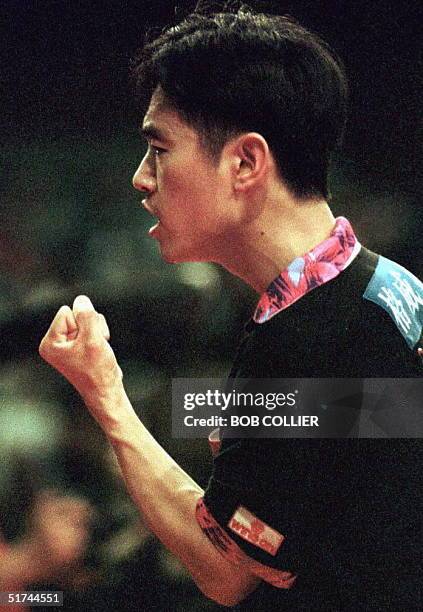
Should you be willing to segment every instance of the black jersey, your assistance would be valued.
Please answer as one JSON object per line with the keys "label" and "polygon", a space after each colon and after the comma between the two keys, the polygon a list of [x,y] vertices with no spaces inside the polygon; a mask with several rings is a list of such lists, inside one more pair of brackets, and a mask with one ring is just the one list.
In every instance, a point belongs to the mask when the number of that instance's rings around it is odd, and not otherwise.
{"label": "black jersey", "polygon": [[[420,610],[421,594],[420,555],[421,541],[422,447],[419,439],[258,439],[232,440],[224,438],[201,506],[199,522],[221,552],[264,579],[258,589],[239,606],[242,610]],[[361,248],[354,261],[336,277],[307,293],[264,323],[249,322],[231,373],[234,378],[339,377],[421,377],[421,362],[416,350],[422,341],[423,299],[420,282],[398,265]]]}

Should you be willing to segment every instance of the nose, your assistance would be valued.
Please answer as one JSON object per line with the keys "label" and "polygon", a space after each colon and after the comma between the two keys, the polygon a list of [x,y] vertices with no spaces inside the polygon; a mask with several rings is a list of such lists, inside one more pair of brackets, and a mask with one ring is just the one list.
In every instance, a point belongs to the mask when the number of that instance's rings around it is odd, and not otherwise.
{"label": "nose", "polygon": [[132,182],[133,186],[136,190],[151,193],[156,189],[156,185],[155,170],[150,161],[148,153],[142,160],[140,164],[133,177]]}

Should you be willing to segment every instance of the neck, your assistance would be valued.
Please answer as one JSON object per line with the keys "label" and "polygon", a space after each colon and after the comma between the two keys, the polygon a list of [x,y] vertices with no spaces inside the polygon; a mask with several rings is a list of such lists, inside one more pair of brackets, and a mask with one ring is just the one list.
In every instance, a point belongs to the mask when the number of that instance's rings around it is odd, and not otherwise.
{"label": "neck", "polygon": [[329,236],[335,224],[335,219],[326,201],[310,200],[299,201],[285,194],[283,198],[269,198],[268,202],[260,207],[262,212],[249,223],[225,236],[224,244],[220,248],[217,262],[224,266],[228,271],[242,279],[260,294],[264,292],[272,281],[297,257],[303,255]]}

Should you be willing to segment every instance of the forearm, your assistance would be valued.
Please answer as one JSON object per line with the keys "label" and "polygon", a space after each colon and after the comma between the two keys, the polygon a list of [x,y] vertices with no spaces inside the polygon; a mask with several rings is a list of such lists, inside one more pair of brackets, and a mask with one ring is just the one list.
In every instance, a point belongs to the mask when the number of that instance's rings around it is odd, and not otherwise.
{"label": "forearm", "polygon": [[122,374],[112,349],[108,342],[109,332],[104,317],[96,312],[90,300],[85,296],[78,296],[74,302],[72,311],[67,305],[60,308],[40,345],[40,353],[43,358],[61,372],[82,396],[92,414],[102,428],[114,448],[130,493],[149,527],[181,561],[187,567],[198,586],[207,596],[226,605],[233,605],[246,596],[259,582],[245,570],[224,559],[202,531],[195,518],[196,503],[202,495],[202,490],[173,460],[145,429],[134,412],[122,385]]}
{"label": "forearm", "polygon": [[208,596],[226,605],[232,605],[247,595],[257,584],[256,579],[239,571],[237,567],[225,560],[211,543],[198,525],[195,516],[195,506],[204,491],[180,467],[155,440],[139,420],[122,388],[113,398],[98,400],[93,413],[107,414],[108,418],[100,423],[115,451],[129,492],[150,528],[160,539],[181,561],[187,568],[200,589]]}
{"label": "forearm", "polygon": [[[187,539],[191,542],[190,535],[195,524],[195,505],[203,493],[202,489],[193,481],[155,440],[137,417],[125,394],[120,399],[120,417],[113,424],[109,421],[106,434],[116,454],[129,492],[135,503],[142,513],[146,522],[167,547],[177,553],[181,547],[181,555],[186,549],[180,542]],[[189,535],[184,531],[188,525]],[[187,555],[189,563],[191,556]]]}

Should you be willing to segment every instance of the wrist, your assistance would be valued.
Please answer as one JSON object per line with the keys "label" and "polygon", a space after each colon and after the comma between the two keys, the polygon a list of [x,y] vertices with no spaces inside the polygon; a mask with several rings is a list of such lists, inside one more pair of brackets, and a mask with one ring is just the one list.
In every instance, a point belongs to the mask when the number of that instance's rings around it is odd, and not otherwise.
{"label": "wrist", "polygon": [[126,427],[135,420],[139,421],[123,386],[122,379],[115,384],[107,387],[108,388],[97,389],[83,396],[84,401],[94,418],[107,436],[113,435],[115,431]]}

